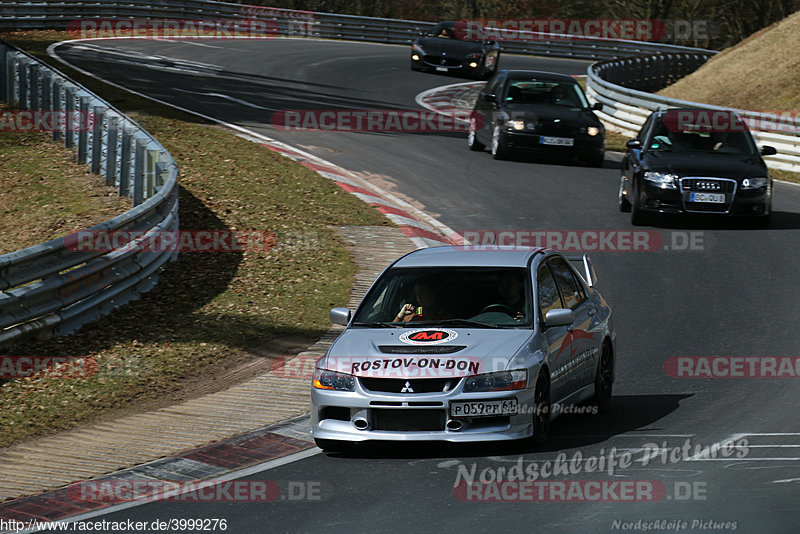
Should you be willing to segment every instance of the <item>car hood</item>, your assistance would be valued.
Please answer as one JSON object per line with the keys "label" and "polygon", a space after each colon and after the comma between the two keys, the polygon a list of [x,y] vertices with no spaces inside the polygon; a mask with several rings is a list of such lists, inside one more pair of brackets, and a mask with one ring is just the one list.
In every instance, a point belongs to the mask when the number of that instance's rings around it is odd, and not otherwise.
{"label": "car hood", "polygon": [[440,55],[444,53],[458,57],[462,57],[472,53],[482,52],[482,44],[477,42],[462,41],[456,40],[451,40],[433,37],[422,37],[415,42],[424,49],[425,54],[430,55]]}
{"label": "car hood", "polygon": [[[320,363],[323,368],[362,376],[399,377],[438,377],[465,376],[506,369],[510,361],[525,344],[530,342],[533,332],[527,329],[440,328],[436,327],[394,328],[367,328],[358,327],[347,329],[334,343]],[[415,336],[448,337],[447,341],[413,341]]]}
{"label": "car hood", "polygon": [[584,110],[562,106],[535,104],[516,103],[504,104],[504,110],[510,115],[517,117],[523,117],[525,121],[549,122],[558,119],[567,124],[581,125],[592,124],[600,124],[599,119],[589,110]]}
{"label": "car hood", "polygon": [[726,177],[739,180],[747,177],[766,176],[766,168],[760,158],[754,156],[744,157],[735,155],[715,154],[686,154],[670,152],[651,152],[646,153],[643,159],[643,166],[645,170],[674,174],[681,176]]}

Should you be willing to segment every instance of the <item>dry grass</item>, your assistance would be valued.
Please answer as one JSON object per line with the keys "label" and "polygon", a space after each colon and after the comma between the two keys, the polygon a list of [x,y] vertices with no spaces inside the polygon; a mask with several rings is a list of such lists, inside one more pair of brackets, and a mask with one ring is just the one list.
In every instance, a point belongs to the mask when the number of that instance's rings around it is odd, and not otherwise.
{"label": "dry grass", "polygon": [[710,60],[697,71],[658,93],[665,96],[716,105],[752,110],[800,110],[800,55],[796,52],[800,44],[800,11],[756,33],[740,43],[722,52]]}
{"label": "dry grass", "polygon": [[[75,164],[75,153],[52,141],[48,135],[41,132],[0,130],[0,246],[0,254],[10,253],[105,221],[131,208],[131,200],[119,197],[116,189],[105,185],[101,177],[89,173],[88,166]],[[14,111],[0,107],[0,113]]]}

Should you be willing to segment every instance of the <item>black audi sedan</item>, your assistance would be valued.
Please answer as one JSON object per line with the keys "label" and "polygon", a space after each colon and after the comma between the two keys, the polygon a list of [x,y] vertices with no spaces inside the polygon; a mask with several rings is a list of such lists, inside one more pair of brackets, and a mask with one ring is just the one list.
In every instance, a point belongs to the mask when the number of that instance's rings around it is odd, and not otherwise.
{"label": "black audi sedan", "polygon": [[749,217],[758,225],[767,226],[770,220],[773,182],[762,156],[775,155],[775,147],[764,146],[759,150],[745,122],[735,112],[709,109],[671,109],[652,112],[635,138],[627,142],[627,150],[622,162],[618,204],[621,211],[630,212],[633,225],[645,224],[653,214],[710,214],[718,216],[738,216]]}
{"label": "black audi sedan", "polygon": [[488,78],[497,70],[500,53],[500,48],[496,41],[485,38],[482,26],[476,23],[447,21],[438,23],[435,27],[426,33],[420,33],[420,37],[413,42],[411,53],[411,69],[451,73],[482,79]]}
{"label": "black audi sedan", "polygon": [[590,104],[579,84],[570,76],[548,72],[513,70],[500,70],[486,85],[477,97],[470,119],[468,145],[470,149],[481,151],[488,145],[495,159],[504,159],[516,152],[523,152],[553,155],[559,157],[576,157],[593,166],[602,166],[604,159],[605,128],[593,112],[602,108],[602,104]]}

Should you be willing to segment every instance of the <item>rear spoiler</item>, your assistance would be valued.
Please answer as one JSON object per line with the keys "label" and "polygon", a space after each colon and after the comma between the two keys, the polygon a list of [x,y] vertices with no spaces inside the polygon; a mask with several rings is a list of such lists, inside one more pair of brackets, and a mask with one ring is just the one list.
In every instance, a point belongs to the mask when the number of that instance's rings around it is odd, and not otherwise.
{"label": "rear spoiler", "polygon": [[582,255],[564,255],[565,258],[570,261],[579,262],[583,265],[584,275],[585,282],[591,287],[595,287],[597,280],[597,276],[592,262],[588,254],[584,254]]}

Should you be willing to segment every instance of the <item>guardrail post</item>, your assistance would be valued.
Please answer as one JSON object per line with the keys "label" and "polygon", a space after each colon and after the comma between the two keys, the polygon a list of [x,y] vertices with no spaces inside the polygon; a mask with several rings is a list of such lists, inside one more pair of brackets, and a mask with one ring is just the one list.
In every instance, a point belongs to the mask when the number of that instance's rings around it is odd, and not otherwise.
{"label": "guardrail post", "polygon": [[42,72],[41,81],[41,107],[40,109],[51,117],[50,125],[52,126],[51,132],[55,127],[56,116],[53,112],[52,99],[52,74],[48,71]]}
{"label": "guardrail post", "polygon": [[147,150],[146,153],[145,187],[145,192],[146,198],[150,198],[153,196],[155,189],[156,164],[158,160],[158,150]]}
{"label": "guardrail post", "polygon": [[155,191],[159,191],[164,184],[165,180],[165,176],[167,172],[167,164],[161,160],[161,154],[159,154],[159,159],[156,163],[155,168]]}
{"label": "guardrail post", "polygon": [[106,185],[114,186],[115,184],[117,153],[117,146],[119,123],[119,118],[116,116],[111,116],[109,119],[108,138],[108,143],[105,173],[105,181]]}
{"label": "guardrail post", "polygon": [[30,103],[30,109],[36,111],[41,110],[40,93],[39,89],[40,79],[40,68],[38,64],[34,63],[29,66],[29,81],[30,89],[29,93]]}
{"label": "guardrail post", "polygon": [[19,91],[18,108],[21,110],[25,110],[29,109],[28,102],[29,83],[28,68],[28,62],[24,58],[19,64]]}
{"label": "guardrail post", "polygon": [[66,123],[66,119],[62,102],[62,81],[59,77],[52,81],[52,91],[51,102],[54,115],[54,128],[52,134],[53,141],[57,141],[63,137],[64,135],[63,131]]}
{"label": "guardrail post", "polygon": [[136,137],[135,142],[135,154],[133,180],[133,205],[136,206],[142,203],[144,196],[144,181],[145,151],[145,142],[141,137]]}
{"label": "guardrail post", "polygon": [[79,99],[79,107],[77,120],[73,119],[71,122],[71,126],[75,129],[77,123],[78,134],[77,157],[77,162],[83,164],[87,163],[88,145],[88,121],[89,97],[85,96],[81,96]]}
{"label": "guardrail post", "polygon": [[7,94],[7,88],[8,84],[7,75],[8,71],[7,66],[8,58],[7,60],[8,48],[4,44],[0,43],[0,97],[5,98]]}
{"label": "guardrail post", "polygon": [[75,127],[75,103],[76,87],[70,84],[66,84],[65,89],[65,112],[66,118],[64,136],[65,148],[71,148],[75,146],[75,137],[74,133]]}
{"label": "guardrail post", "polygon": [[129,197],[131,194],[130,188],[131,172],[131,160],[133,133],[130,128],[124,126],[122,133],[122,137],[120,157],[119,197]]}
{"label": "guardrail post", "polygon": [[17,100],[16,94],[17,82],[16,78],[17,64],[17,60],[16,53],[9,50],[6,54],[6,70],[7,90],[5,99],[9,105],[14,105]]}
{"label": "guardrail post", "polygon": [[91,172],[95,174],[100,174],[101,170],[101,159],[103,144],[103,127],[107,108],[100,106],[96,106],[93,108],[94,118],[93,116],[94,121],[92,131]]}

